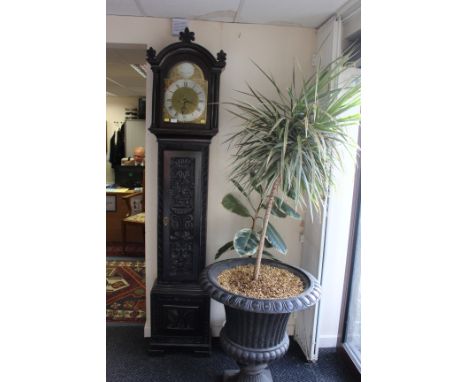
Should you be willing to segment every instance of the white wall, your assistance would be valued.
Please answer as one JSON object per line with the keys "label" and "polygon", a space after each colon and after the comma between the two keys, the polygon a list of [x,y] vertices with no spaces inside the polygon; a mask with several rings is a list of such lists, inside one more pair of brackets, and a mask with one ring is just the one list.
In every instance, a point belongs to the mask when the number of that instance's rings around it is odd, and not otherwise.
{"label": "white wall", "polygon": [[115,131],[121,126],[121,123],[113,123],[116,122],[125,122],[125,108],[138,108],[138,97],[126,97],[110,96],[106,96],[106,125],[107,123],[106,139],[108,150],[106,154],[106,182],[111,184],[114,180],[114,174],[111,166],[108,160],[109,158],[109,143],[110,139]]}
{"label": "white wall", "polygon": [[[189,21],[189,29],[195,32],[195,42],[205,46],[213,55],[222,49],[227,53],[227,64],[221,76],[220,101],[225,102],[238,96],[233,89],[246,90],[245,81],[249,82],[266,94],[274,94],[260,73],[250,61],[252,59],[268,72],[272,73],[281,85],[285,87],[290,83],[293,63],[296,59],[306,74],[310,74],[315,43],[315,30],[308,28],[270,26],[199,21]],[[219,134],[213,138],[210,149],[209,187],[207,219],[207,264],[212,263],[217,250],[221,245],[230,240],[245,220],[225,210],[220,203],[224,195],[233,190],[227,179],[230,154],[227,149],[227,145],[222,143],[228,135],[236,129],[236,123],[221,105],[219,119]],[[176,37],[171,36],[171,23],[169,19],[107,16],[107,43],[125,43],[146,44],[153,47],[157,53],[168,44],[178,41]],[[146,231],[147,307],[148,319],[145,328],[145,336],[150,336],[149,317],[149,296],[156,274],[156,245],[157,151],[156,137],[147,131],[146,142],[146,166],[147,170],[146,187]],[[300,265],[300,222],[290,219],[274,223],[283,235],[289,249],[286,262],[295,265]],[[218,335],[224,319],[224,310],[221,304],[212,301],[211,321],[214,335]],[[147,127],[150,127],[150,116],[151,94],[147,86]],[[151,73],[148,80],[152,78]]]}

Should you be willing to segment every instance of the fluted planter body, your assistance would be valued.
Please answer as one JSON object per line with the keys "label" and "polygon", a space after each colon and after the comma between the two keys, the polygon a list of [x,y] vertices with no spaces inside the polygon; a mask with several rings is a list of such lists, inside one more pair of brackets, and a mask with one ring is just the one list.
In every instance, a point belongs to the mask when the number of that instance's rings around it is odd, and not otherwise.
{"label": "fluted planter body", "polygon": [[217,281],[218,275],[226,269],[247,264],[254,263],[255,259],[245,259],[237,258],[214,263],[203,270],[200,279],[201,285],[210,295],[214,299],[224,304],[226,313],[226,322],[220,333],[220,339],[222,347],[227,354],[234,358],[240,367],[240,371],[231,371],[225,372],[224,381],[255,382],[272,381],[271,373],[267,367],[268,363],[284,356],[289,346],[289,339],[286,332],[288,318],[292,312],[306,309],[312,307],[318,300],[320,296],[320,287],[318,281],[309,273],[301,269],[282,263],[270,260],[262,260],[263,264],[269,265],[286,269],[293,273],[303,281],[305,288],[304,292],[295,297],[283,299],[256,299],[234,294],[222,288]]}

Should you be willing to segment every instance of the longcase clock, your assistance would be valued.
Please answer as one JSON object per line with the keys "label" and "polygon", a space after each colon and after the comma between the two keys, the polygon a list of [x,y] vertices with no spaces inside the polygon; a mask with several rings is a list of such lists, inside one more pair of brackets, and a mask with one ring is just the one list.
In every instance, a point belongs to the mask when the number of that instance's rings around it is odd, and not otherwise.
{"label": "longcase clock", "polygon": [[150,131],[157,136],[158,144],[158,234],[157,277],[151,291],[151,335],[149,349],[151,353],[163,353],[169,350],[190,350],[209,355],[211,348],[210,321],[210,298],[198,285],[199,274],[205,266],[206,234],[206,210],[207,206],[209,146],[211,139],[218,131],[218,110],[220,75],[226,61],[226,55],[221,49],[216,58],[205,48],[194,42],[194,33],[187,29],[179,35],[180,42],[169,45],[157,54],[151,47],[147,52],[147,58],[153,72],[152,109],[152,120]]}

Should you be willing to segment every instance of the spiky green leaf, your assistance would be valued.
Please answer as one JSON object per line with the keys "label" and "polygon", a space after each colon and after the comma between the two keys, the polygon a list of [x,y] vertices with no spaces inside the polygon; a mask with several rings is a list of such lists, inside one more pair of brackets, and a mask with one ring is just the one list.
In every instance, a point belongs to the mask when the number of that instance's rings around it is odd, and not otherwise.
{"label": "spiky green leaf", "polygon": [[[326,66],[318,63],[316,73],[311,77],[298,80],[294,71],[292,84],[284,90],[267,72],[254,63],[273,88],[272,96],[261,93],[252,86],[248,85],[248,91],[239,93],[243,98],[229,103],[233,113],[239,119],[242,128],[231,135],[228,141],[234,153],[234,157],[230,177],[239,183],[248,195],[254,189],[258,190],[263,198],[268,193],[276,179],[280,179],[279,194],[291,196],[295,205],[314,206],[319,211],[327,195],[329,187],[333,185],[333,169],[340,166],[342,151],[339,147],[344,147],[354,157],[355,147],[346,130],[351,126],[358,126],[360,115],[359,110],[361,89],[359,76],[348,81],[341,80],[353,53],[349,52]],[[298,219],[299,215],[291,209],[275,205],[274,215],[288,215]]]}

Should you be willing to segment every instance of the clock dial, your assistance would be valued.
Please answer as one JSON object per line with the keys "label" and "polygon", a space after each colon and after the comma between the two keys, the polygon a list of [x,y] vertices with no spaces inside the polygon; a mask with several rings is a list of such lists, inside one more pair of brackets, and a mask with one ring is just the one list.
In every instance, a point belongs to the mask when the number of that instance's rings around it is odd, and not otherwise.
{"label": "clock dial", "polygon": [[204,78],[203,73],[197,65],[189,62],[183,62],[174,66],[168,73],[168,77],[165,81],[165,87],[163,105],[163,122],[180,123],[206,124],[207,104],[207,82]]}
{"label": "clock dial", "polygon": [[181,79],[172,83],[167,89],[165,93],[164,105],[167,112],[171,117],[173,119],[184,122],[191,122],[200,118],[206,109],[206,98],[205,93],[201,85],[194,81],[186,79]]}

